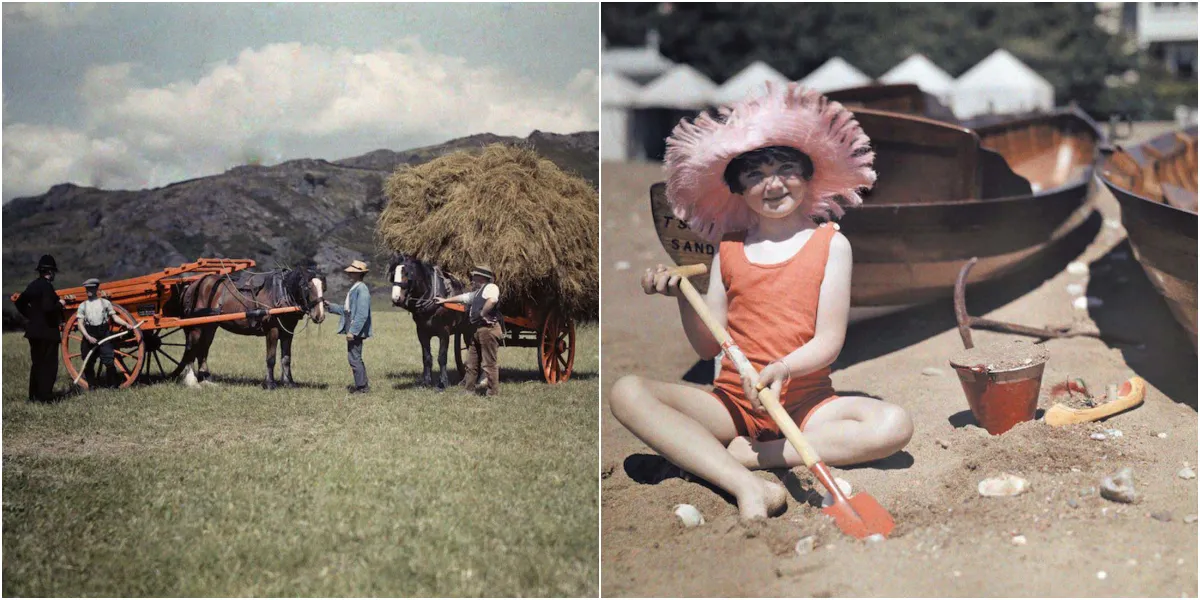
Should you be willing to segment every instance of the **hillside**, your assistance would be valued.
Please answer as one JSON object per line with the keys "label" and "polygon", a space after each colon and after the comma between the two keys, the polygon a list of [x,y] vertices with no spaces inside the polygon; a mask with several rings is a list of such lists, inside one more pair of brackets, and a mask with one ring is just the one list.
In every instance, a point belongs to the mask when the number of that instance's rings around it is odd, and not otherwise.
{"label": "hillside", "polygon": [[56,185],[43,195],[16,199],[3,206],[3,258],[5,294],[22,290],[31,278],[39,255],[53,253],[61,269],[57,287],[77,286],[85,278],[117,279],[145,274],[190,261],[200,256],[252,258],[265,270],[278,265],[314,264],[327,275],[331,289],[345,289],[340,269],[351,260],[365,258],[380,271],[373,236],[374,223],[383,205],[382,182],[401,164],[417,165],[448,153],[498,142],[527,144],[565,170],[578,174],[598,188],[598,132],[555,134],[535,131],[527,138],[478,134],[432,146],[401,151],[380,150],[344,160],[298,159],[271,166],[237,166],[224,173],[142,191],[111,191],[68,184]]}

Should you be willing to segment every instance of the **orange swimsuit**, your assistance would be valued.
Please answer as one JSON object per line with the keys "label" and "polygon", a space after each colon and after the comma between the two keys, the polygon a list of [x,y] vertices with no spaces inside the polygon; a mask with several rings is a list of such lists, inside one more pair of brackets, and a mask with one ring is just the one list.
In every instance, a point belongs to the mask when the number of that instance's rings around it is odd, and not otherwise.
{"label": "orange swimsuit", "polygon": [[[733,340],[759,372],[772,361],[786,356],[812,339],[815,333],[818,302],[831,240],[836,231],[834,226],[826,223],[819,226],[800,250],[787,261],[768,265],[751,264],[744,253],[745,232],[727,235],[720,244],[721,276],[727,295],[727,328]],[[725,355],[713,392],[730,413],[740,434],[759,440],[782,438],[779,428],[764,410],[755,411],[745,397],[740,377],[730,357]],[[782,391],[782,404],[803,429],[809,417],[820,406],[836,398],[829,375],[831,370],[827,367],[800,377],[793,377]]]}

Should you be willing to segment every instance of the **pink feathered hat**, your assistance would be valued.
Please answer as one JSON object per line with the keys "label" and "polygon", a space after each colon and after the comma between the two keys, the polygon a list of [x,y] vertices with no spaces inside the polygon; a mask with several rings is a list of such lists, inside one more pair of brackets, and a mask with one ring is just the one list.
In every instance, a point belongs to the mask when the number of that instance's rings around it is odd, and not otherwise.
{"label": "pink feathered hat", "polygon": [[769,146],[785,146],[799,149],[812,159],[814,171],[807,189],[810,197],[805,199],[811,216],[828,219],[844,215],[842,204],[854,206],[862,203],[859,192],[871,188],[877,178],[872,166],[875,154],[870,151],[870,141],[850,111],[813,90],[790,82],[786,87],[772,86],[768,81],[765,96],[747,98],[735,104],[717,108],[718,117],[704,112],[691,122],[682,119],[666,140],[667,198],[676,216],[696,232],[712,241],[718,241],[725,233],[744,230],[756,223],[758,217],[741,198],[733,194],[724,179],[724,172],[731,160],[744,153]]}

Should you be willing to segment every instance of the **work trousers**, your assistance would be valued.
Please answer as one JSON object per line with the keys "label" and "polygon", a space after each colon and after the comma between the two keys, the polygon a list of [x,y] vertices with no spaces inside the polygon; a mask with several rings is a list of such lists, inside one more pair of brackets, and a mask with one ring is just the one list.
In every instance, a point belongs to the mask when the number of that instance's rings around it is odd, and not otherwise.
{"label": "work trousers", "polygon": [[[114,362],[114,348],[112,340],[101,344],[97,347],[84,339],[81,344],[81,353],[86,358],[91,352],[91,358],[84,367],[84,378],[90,387],[98,387],[102,385],[112,387],[116,387],[119,383]],[[87,332],[99,342],[112,334],[110,327],[106,324],[98,326],[84,325]],[[97,360],[104,369],[105,377],[101,379],[96,378],[96,367]]]}
{"label": "work trousers", "polygon": [[503,331],[499,322],[488,325],[482,325],[475,328],[468,336],[468,354],[462,386],[468,390],[475,390],[481,371],[486,377],[488,395],[497,395],[499,390],[499,379],[498,350],[503,335]]}
{"label": "work trousers", "polygon": [[356,336],[353,340],[347,340],[348,357],[348,361],[353,374],[354,384],[357,388],[364,388],[368,386],[368,381],[366,369],[362,354],[365,338]]}
{"label": "work trousers", "polygon": [[59,341],[48,339],[29,339],[31,358],[31,366],[29,380],[29,399],[44,402],[49,402],[53,400],[54,385],[58,374],[58,355]]}

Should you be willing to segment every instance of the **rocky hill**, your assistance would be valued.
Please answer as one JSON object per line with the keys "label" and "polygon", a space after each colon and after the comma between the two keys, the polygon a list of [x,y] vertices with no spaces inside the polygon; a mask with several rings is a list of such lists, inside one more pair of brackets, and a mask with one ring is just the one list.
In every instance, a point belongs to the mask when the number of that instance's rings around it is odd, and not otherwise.
{"label": "rocky hill", "polygon": [[87,277],[114,279],[136,276],[204,257],[253,258],[264,270],[280,265],[313,264],[328,276],[331,289],[346,289],[339,269],[353,259],[365,259],[377,266],[380,259],[373,240],[374,224],[384,203],[383,182],[398,166],[420,164],[445,154],[498,142],[527,144],[562,168],[579,175],[598,187],[598,132],[555,134],[535,131],[527,138],[479,134],[432,146],[402,151],[380,150],[344,160],[299,159],[272,166],[239,166],[220,174],[141,191],[110,191],[60,183],[41,196],[14,199],[3,207],[3,260],[5,293],[20,291],[33,275],[33,267],[42,253],[53,253],[62,269],[56,287],[76,286]]}

